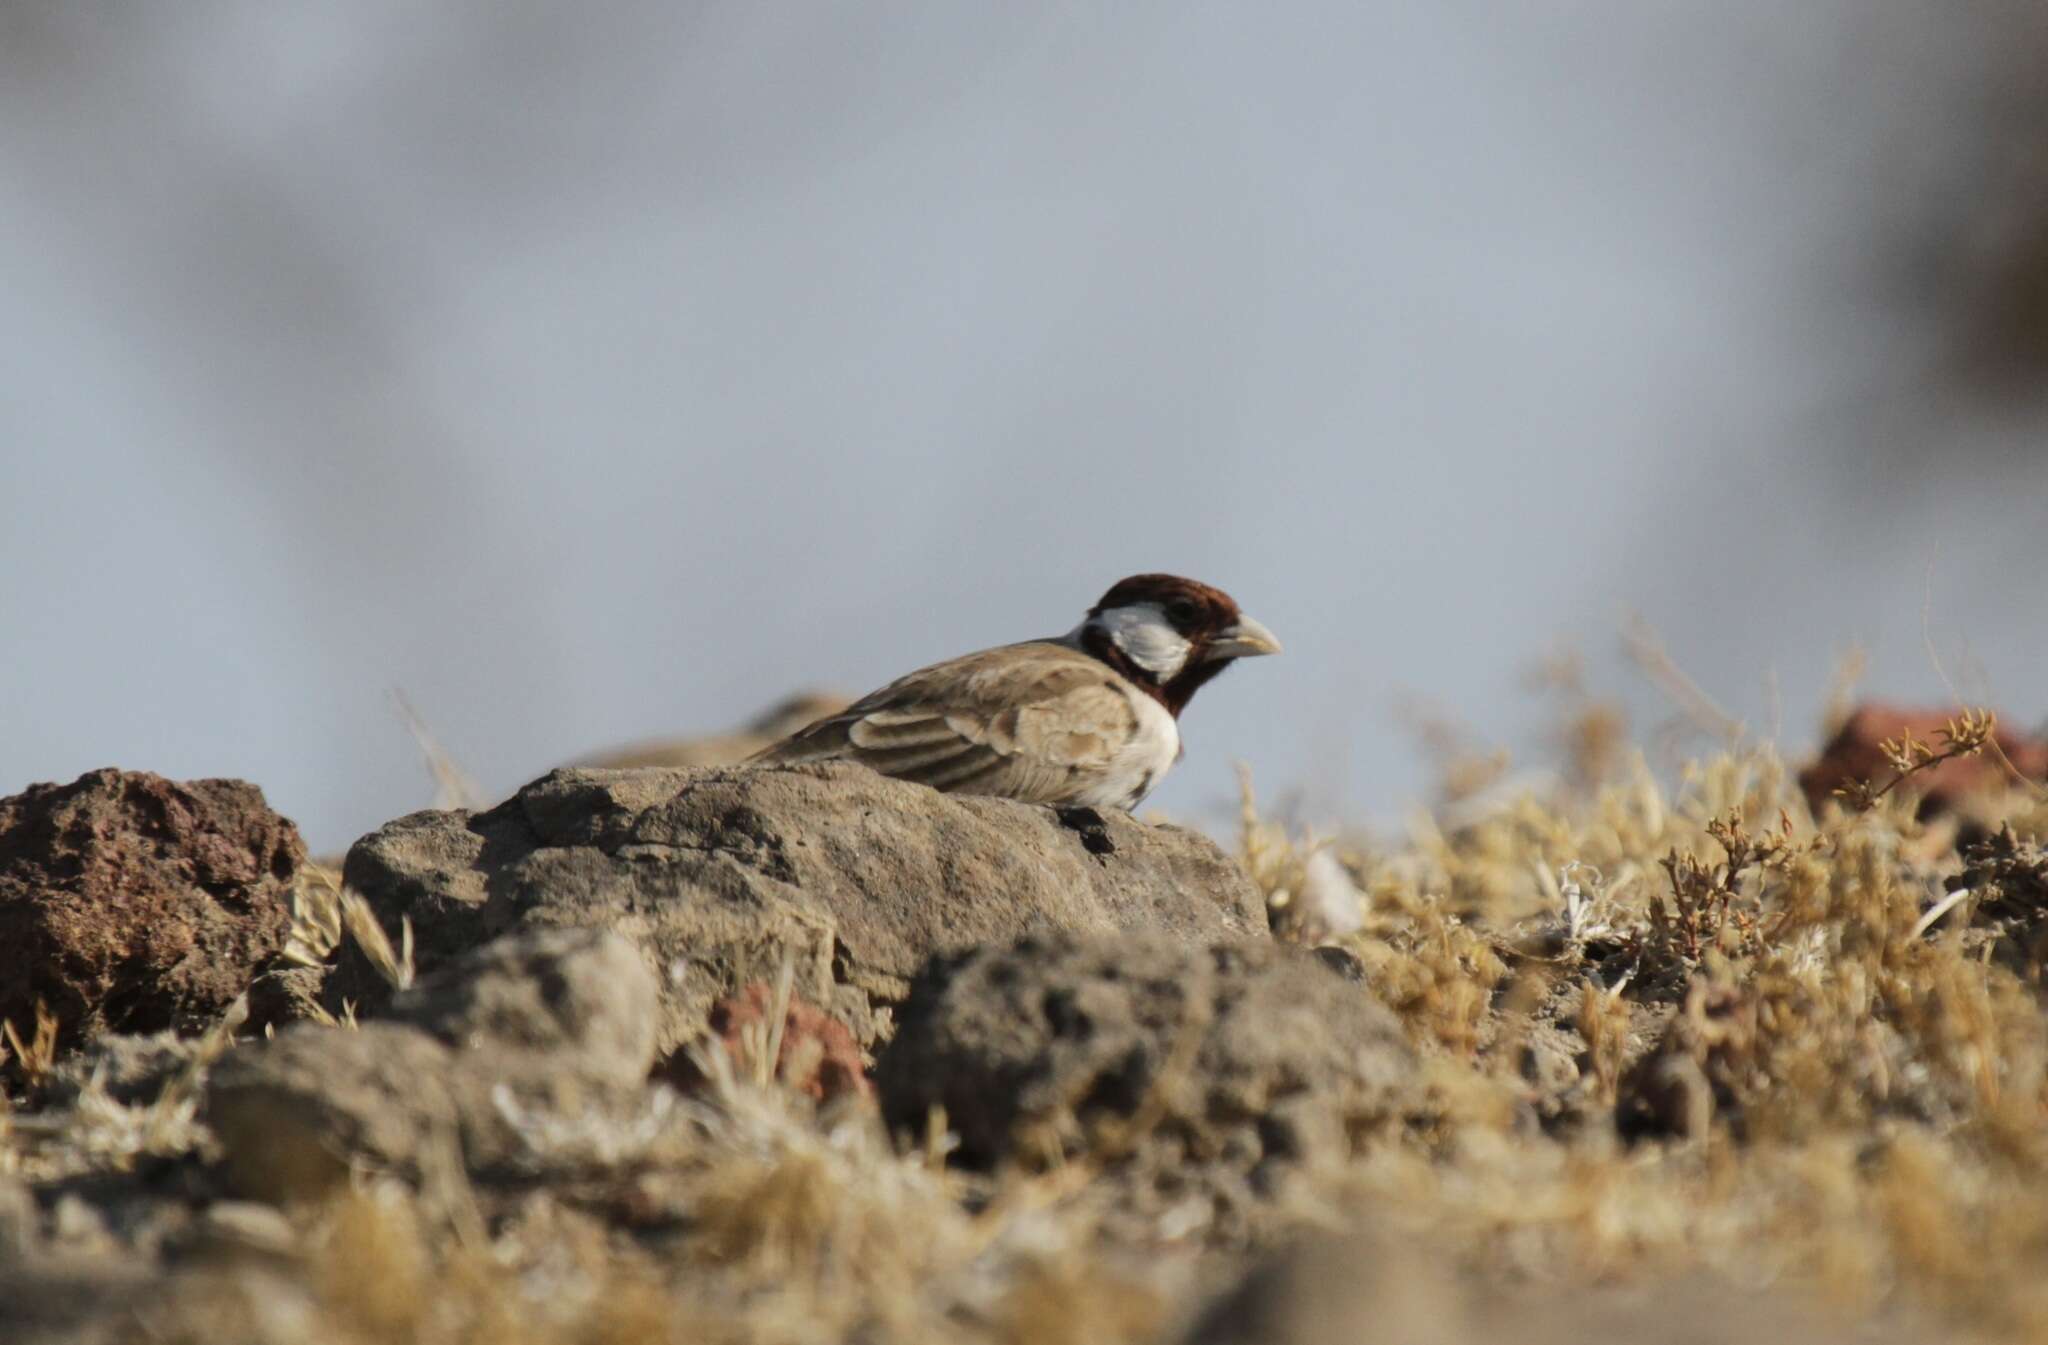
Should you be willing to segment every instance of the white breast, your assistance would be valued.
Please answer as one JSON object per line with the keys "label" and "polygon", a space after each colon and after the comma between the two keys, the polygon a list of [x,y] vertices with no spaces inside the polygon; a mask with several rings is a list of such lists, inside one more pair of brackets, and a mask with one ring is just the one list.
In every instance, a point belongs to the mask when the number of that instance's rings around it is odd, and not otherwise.
{"label": "white breast", "polygon": [[1153,697],[1127,684],[1123,689],[1137,717],[1137,730],[1113,759],[1107,770],[1073,801],[1086,806],[1133,810],[1156,785],[1181,754],[1181,742],[1175,718]]}

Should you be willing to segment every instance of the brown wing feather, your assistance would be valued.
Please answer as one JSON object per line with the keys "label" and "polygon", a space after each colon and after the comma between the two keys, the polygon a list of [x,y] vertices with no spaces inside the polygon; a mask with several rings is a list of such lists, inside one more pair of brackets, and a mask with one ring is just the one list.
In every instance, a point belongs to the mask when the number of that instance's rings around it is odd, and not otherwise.
{"label": "brown wing feather", "polygon": [[1074,777],[1106,768],[1139,727],[1128,695],[1114,684],[1114,674],[1090,655],[1061,644],[1036,642],[985,651],[913,672],[756,756],[759,762],[857,761],[882,773],[947,791],[992,794],[1035,802],[1068,797]]}

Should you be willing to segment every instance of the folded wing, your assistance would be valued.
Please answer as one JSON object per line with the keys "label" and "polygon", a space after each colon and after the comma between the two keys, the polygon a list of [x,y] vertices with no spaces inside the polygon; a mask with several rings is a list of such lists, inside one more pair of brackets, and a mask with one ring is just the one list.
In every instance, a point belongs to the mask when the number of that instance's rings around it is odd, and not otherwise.
{"label": "folded wing", "polygon": [[1037,642],[985,651],[911,673],[756,756],[758,762],[856,761],[884,774],[953,792],[997,794],[1026,801],[1050,802],[1072,797],[1077,779],[1106,771],[1140,728],[1130,695],[1094,657],[1061,644]]}

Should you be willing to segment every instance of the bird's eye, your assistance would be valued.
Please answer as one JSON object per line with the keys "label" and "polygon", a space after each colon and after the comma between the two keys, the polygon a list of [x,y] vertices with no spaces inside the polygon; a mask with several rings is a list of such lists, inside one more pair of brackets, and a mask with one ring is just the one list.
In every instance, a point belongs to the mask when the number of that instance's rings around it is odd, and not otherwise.
{"label": "bird's eye", "polygon": [[1195,603],[1185,597],[1169,601],[1164,610],[1169,620],[1178,627],[1185,627],[1193,624],[1198,614]]}

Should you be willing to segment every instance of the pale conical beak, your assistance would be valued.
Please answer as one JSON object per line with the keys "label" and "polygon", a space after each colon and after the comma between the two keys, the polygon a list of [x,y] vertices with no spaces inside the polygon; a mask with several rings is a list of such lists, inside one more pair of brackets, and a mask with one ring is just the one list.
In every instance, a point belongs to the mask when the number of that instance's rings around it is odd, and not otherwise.
{"label": "pale conical beak", "polygon": [[1263,625],[1249,616],[1241,615],[1237,622],[1222,631],[1209,642],[1204,656],[1207,661],[1254,656],[1277,654],[1282,651],[1281,642]]}

